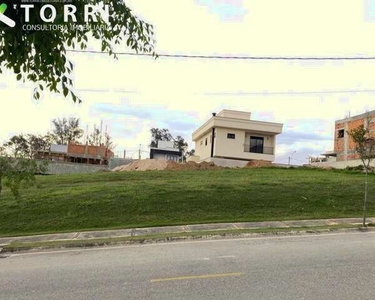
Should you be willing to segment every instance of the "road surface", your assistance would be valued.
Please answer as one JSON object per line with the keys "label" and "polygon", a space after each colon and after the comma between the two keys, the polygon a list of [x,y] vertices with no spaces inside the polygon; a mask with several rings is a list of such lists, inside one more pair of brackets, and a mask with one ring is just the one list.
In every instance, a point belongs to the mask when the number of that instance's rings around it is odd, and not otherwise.
{"label": "road surface", "polygon": [[230,240],[202,241],[89,249],[85,251],[81,249],[35,253],[16,254],[0,259],[0,299],[65,299],[161,299],[165,300],[190,299],[279,299],[340,299],[375,299],[375,233],[343,233],[330,235],[283,237],[270,237]]}

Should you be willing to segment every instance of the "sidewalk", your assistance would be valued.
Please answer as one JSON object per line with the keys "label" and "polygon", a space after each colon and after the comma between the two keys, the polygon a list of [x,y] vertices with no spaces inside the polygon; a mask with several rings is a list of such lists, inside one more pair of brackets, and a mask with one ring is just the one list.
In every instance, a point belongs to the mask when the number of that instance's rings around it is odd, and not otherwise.
{"label": "sidewalk", "polygon": [[[156,227],[113,230],[77,232],[42,235],[0,238],[0,247],[13,243],[29,243],[42,242],[65,241],[70,241],[74,240],[81,241],[93,239],[108,238],[114,238],[138,236],[145,236],[157,234],[188,233],[192,232],[207,231],[235,230],[246,229],[279,228],[288,228],[343,225],[360,225],[362,222],[362,218],[342,218],[338,219],[329,219],[307,220],[277,221],[255,222],[231,223],[219,223],[176,226]],[[375,218],[368,218],[367,222],[375,223]]]}

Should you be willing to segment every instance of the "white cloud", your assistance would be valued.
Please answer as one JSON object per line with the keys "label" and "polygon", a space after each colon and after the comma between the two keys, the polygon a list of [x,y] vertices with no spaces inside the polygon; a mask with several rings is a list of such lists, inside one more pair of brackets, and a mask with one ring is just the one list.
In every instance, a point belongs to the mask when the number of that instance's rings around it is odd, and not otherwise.
{"label": "white cloud", "polygon": [[[333,135],[334,120],[342,117],[349,112],[353,115],[375,107],[374,93],[282,94],[288,91],[375,90],[375,61],[321,62],[252,61],[177,59],[160,58],[156,61],[150,58],[121,56],[118,61],[103,55],[70,53],[75,66],[75,85],[78,93],[84,100],[83,104],[75,104],[56,95],[46,94],[40,102],[32,100],[33,84],[18,84],[10,72],[0,75],[1,108],[0,113],[0,141],[7,139],[10,135],[21,132],[43,133],[50,130],[51,120],[58,117],[73,115],[81,118],[83,127],[91,128],[102,120],[114,137],[119,152],[126,148],[136,150],[140,144],[147,150],[150,127],[170,125],[179,129],[185,118],[192,124],[199,124],[208,118],[212,112],[225,108],[252,111],[254,118],[285,123],[284,130],[294,133],[311,133],[328,137]],[[277,1],[265,0],[243,1],[241,8],[247,12],[238,23],[217,17],[221,12],[201,4],[195,0],[162,0],[158,1],[140,0],[127,1],[138,15],[155,25],[158,53],[265,55],[306,56],[369,55],[375,53],[375,43],[370,43],[375,25],[364,18],[364,2],[356,0],[343,1],[337,0],[328,1],[318,0],[310,4],[296,0]],[[296,139],[295,143],[289,145],[279,144],[278,158],[282,159],[296,149],[310,149],[313,155],[332,147],[332,141],[300,140]],[[148,112],[148,116],[110,113],[93,109],[99,104],[110,107]],[[118,51],[129,51],[124,46]]]}

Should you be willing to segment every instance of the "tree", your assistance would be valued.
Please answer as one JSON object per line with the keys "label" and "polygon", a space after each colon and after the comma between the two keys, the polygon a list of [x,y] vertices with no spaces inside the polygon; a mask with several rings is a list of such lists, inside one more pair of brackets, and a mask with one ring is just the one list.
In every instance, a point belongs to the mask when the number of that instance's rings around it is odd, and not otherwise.
{"label": "tree", "polygon": [[53,134],[55,142],[62,145],[67,144],[71,142],[76,142],[81,138],[83,134],[83,130],[79,127],[79,119],[77,118],[73,118],[65,119],[67,118],[64,118],[60,119],[54,119],[52,122],[55,128],[53,130]]}
{"label": "tree", "polygon": [[27,134],[25,137],[22,133],[21,134],[12,136],[9,141],[3,144],[3,151],[9,153],[14,157],[33,158],[35,153],[39,151],[48,151],[51,143],[48,135],[44,136],[31,134]]}
{"label": "tree", "polygon": [[[16,75],[17,80],[26,80],[37,83],[34,93],[34,98],[39,99],[42,91],[47,88],[52,92],[63,93],[64,97],[70,96],[74,102],[82,100],[75,93],[73,89],[73,79],[72,74],[74,67],[66,53],[71,49],[86,50],[90,38],[101,41],[101,51],[117,58],[112,47],[116,45],[124,44],[135,52],[150,53],[156,57],[154,50],[153,26],[136,17],[123,0],[103,1],[108,7],[109,16],[107,21],[105,13],[95,12],[96,23],[92,16],[85,20],[85,5],[99,5],[99,1],[89,0],[78,0],[70,4],[70,11],[76,9],[75,17],[76,23],[72,16],[65,20],[64,11],[65,5],[64,1],[59,2],[55,1],[53,5],[57,13],[54,19],[50,8],[45,10],[45,17],[51,18],[52,23],[46,23],[41,20],[43,1],[33,3],[34,7],[28,10],[9,5],[5,13],[9,18],[15,21],[16,26],[11,28],[0,22],[0,73],[5,69],[11,69]],[[36,30],[32,28],[24,28],[27,13],[30,25],[58,25],[64,29]]]}
{"label": "tree", "polygon": [[194,156],[195,154],[195,149],[191,149],[193,150],[187,151],[186,155],[189,156]]}
{"label": "tree", "polygon": [[165,129],[153,128],[149,131],[151,131],[151,135],[152,137],[150,147],[157,147],[158,143],[158,141],[172,141],[173,139],[172,135],[171,134],[168,129]]}
{"label": "tree", "polygon": [[375,141],[374,137],[371,132],[370,128],[372,120],[369,113],[367,113],[363,124],[347,132],[354,142],[356,146],[355,145],[355,150],[359,155],[363,165],[365,173],[365,190],[364,194],[363,215],[363,226],[366,226],[367,207],[368,191],[368,174],[371,168],[371,162],[375,156]]}
{"label": "tree", "polygon": [[50,147],[51,143],[51,142],[48,135],[44,136],[38,135],[28,134],[27,136],[27,140],[29,145],[30,151],[30,157],[33,157],[33,155],[35,152],[42,151],[48,151]]}
{"label": "tree", "polygon": [[105,139],[105,140],[104,144],[107,150],[112,150],[116,147],[115,146],[113,142],[112,138],[109,133],[106,132],[104,137]]}
{"label": "tree", "polygon": [[172,140],[174,140],[174,144],[175,148],[179,149],[179,150],[184,152],[187,148],[188,147],[188,143],[185,141],[183,137],[179,136],[177,136],[177,137]]}
{"label": "tree", "polygon": [[[173,141],[174,143],[174,148],[178,149],[184,153],[188,146],[188,144],[184,139],[184,138],[180,136],[176,136],[176,138],[173,137],[169,130],[170,129],[165,129],[153,128],[149,131],[151,131],[151,137],[152,135],[150,147],[154,147],[155,149],[158,145],[158,141]],[[183,158],[185,159],[185,154],[183,154]]]}
{"label": "tree", "polygon": [[23,135],[24,134],[20,134],[18,135],[14,135],[14,136],[10,138],[10,140],[3,145],[6,151],[10,152],[11,153],[13,157],[30,157],[31,153],[29,144],[27,140]]}
{"label": "tree", "polygon": [[93,146],[100,146],[101,138],[101,133],[99,129],[95,126],[93,132],[89,135],[88,139],[88,143]]}
{"label": "tree", "polygon": [[15,157],[11,157],[6,153],[6,149],[4,147],[0,147],[0,195],[3,188],[3,181],[5,178],[5,186],[9,187],[14,197],[19,198],[19,190],[22,183],[32,185],[35,183],[35,174],[44,173],[46,170],[47,162],[43,162],[39,163],[32,159],[28,159],[22,156],[20,152],[14,152],[13,154],[17,153]]}

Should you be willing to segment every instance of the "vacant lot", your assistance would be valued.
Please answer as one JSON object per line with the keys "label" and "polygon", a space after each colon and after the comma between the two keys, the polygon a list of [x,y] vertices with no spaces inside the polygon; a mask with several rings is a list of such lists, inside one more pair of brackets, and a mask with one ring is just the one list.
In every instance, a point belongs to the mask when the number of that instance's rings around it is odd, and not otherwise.
{"label": "vacant lot", "polygon": [[[156,171],[113,173],[101,173],[82,175],[44,176],[38,177],[36,187],[21,190],[21,199],[16,201],[7,189],[0,197],[0,235],[12,235],[64,231],[117,228],[196,223],[217,222],[297,219],[343,217],[360,217],[362,212],[364,174],[339,171],[296,169],[261,168],[252,169],[198,171]],[[375,216],[375,175],[370,177],[369,216]]]}

